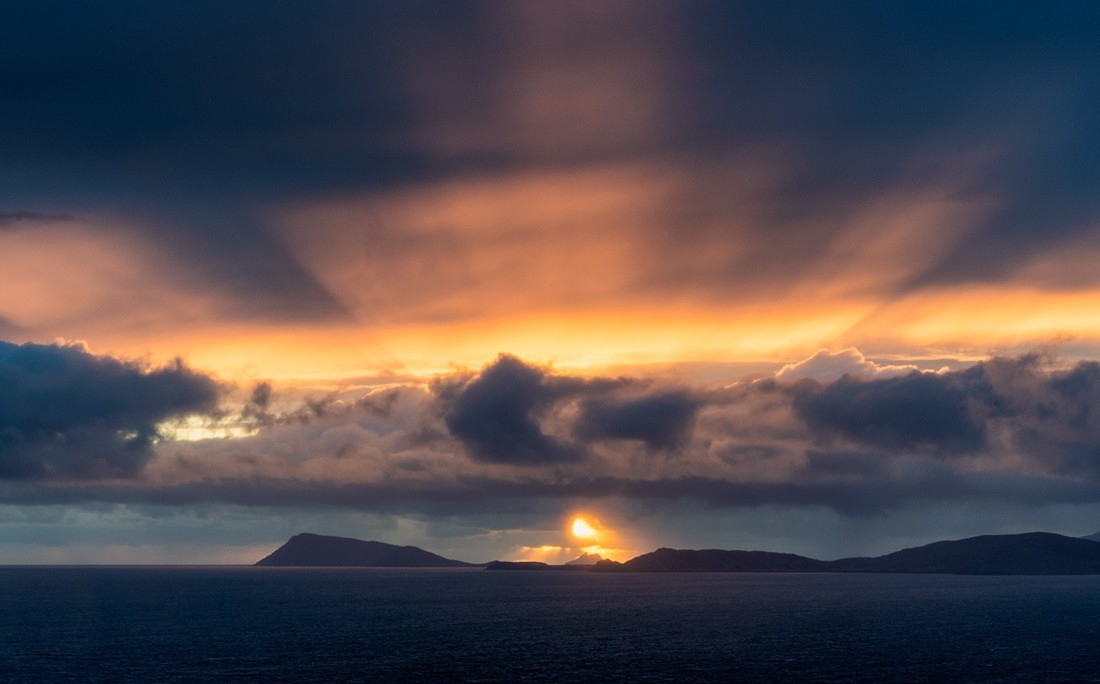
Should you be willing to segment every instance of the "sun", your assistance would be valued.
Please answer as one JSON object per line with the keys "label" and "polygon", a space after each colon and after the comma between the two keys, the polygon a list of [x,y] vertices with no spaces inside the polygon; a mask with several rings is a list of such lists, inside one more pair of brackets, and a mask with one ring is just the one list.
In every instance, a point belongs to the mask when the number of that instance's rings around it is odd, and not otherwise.
{"label": "sun", "polygon": [[571,526],[572,535],[581,539],[585,539],[596,540],[598,535],[597,530],[581,517],[575,517]]}

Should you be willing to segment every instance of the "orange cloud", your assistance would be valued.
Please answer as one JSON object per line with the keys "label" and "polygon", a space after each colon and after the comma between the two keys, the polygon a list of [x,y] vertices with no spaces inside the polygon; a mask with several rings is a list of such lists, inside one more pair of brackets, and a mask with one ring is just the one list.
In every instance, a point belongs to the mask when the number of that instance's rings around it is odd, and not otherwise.
{"label": "orange cloud", "polygon": [[1021,284],[1006,283],[998,285],[964,286],[923,290],[885,305],[861,322],[847,335],[848,339],[861,339],[877,345],[915,350],[932,348],[977,351],[984,354],[994,350],[1010,350],[1071,340],[1092,344],[1100,343],[1100,321],[1096,314],[1100,307],[1100,290],[1061,291],[1041,289]]}
{"label": "orange cloud", "polygon": [[153,245],[111,219],[100,217],[54,223],[37,223],[26,229],[0,232],[0,289],[5,293],[0,308],[0,316],[25,330],[42,331],[41,336],[73,336],[74,332],[85,329],[95,333],[115,328],[129,333],[151,329],[199,316],[207,305],[197,293],[184,291],[166,273],[172,270]]}

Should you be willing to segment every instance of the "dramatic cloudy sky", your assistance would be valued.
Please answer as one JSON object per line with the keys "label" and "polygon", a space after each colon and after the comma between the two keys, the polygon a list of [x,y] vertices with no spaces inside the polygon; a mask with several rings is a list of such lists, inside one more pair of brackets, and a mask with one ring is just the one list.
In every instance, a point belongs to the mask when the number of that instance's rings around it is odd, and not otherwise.
{"label": "dramatic cloudy sky", "polygon": [[0,563],[252,562],[300,530],[412,544],[465,560],[575,557],[586,543],[565,532],[572,515],[588,515],[604,554],[622,558],[660,546],[756,548],[829,557],[877,553],[941,538],[1041,529],[1082,536],[1100,530],[1100,54],[1100,6],[1090,3],[628,1],[103,3],[8,2],[0,32]]}

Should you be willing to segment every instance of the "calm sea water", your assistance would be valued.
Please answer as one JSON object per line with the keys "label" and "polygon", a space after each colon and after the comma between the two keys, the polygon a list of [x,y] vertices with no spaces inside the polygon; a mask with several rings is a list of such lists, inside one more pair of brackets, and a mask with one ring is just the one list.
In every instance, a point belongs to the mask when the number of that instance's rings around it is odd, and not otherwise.
{"label": "calm sea water", "polygon": [[460,570],[409,571],[255,568],[0,568],[0,682],[345,681],[819,681],[1100,681],[1100,577],[983,577],[867,575],[509,573]]}

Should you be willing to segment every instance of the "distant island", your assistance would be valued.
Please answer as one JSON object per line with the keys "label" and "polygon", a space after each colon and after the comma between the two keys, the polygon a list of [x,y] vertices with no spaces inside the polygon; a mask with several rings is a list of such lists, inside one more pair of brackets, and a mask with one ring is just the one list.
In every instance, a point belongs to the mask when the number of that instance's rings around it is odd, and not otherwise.
{"label": "distant island", "polygon": [[378,567],[401,568],[442,568],[479,567],[474,564],[446,558],[413,546],[400,546],[374,541],[366,541],[343,537],[303,533],[294,536],[271,554],[257,562],[256,566],[311,567]]}
{"label": "distant island", "polygon": [[[987,535],[952,541],[941,541],[876,557],[847,558],[833,561],[824,561],[792,554],[757,551],[727,550],[682,550],[662,548],[621,563],[605,559],[583,569],[594,572],[613,573],[645,572],[876,573],[1003,575],[1081,575],[1100,574],[1100,534],[1087,538],[1074,538],[1051,533],[1036,532],[1012,535]],[[532,562],[495,562],[486,566],[487,570],[576,570],[576,566],[563,566]]]}
{"label": "distant island", "polygon": [[595,565],[559,564],[554,565],[539,561],[504,561],[494,560],[485,565],[485,570],[502,571],[556,571],[589,572],[593,571]]}
{"label": "distant island", "polygon": [[795,555],[754,551],[691,550],[659,549],[622,563],[603,560],[592,567],[595,572],[833,572],[1004,575],[1069,575],[1100,574],[1100,542],[1082,538],[1074,538],[1050,533],[1037,532],[1011,535],[987,535],[952,541],[941,541],[876,557],[823,561]]}
{"label": "distant island", "polygon": [[585,555],[563,566],[534,561],[495,561],[480,565],[446,558],[413,546],[399,546],[378,542],[305,533],[296,535],[273,553],[257,562],[257,566],[423,568],[484,568],[491,571],[550,571],[624,573],[640,572],[883,573],[959,574],[980,575],[1100,575],[1100,533],[1080,539],[1041,531],[1012,535],[987,535],[952,541],[941,541],[876,557],[861,557],[824,561],[793,554],[758,551],[728,550],[684,550],[661,548],[621,563]]}
{"label": "distant island", "polygon": [[579,556],[571,561],[566,562],[565,565],[572,566],[593,566],[599,561],[604,560],[600,554],[584,552]]}

